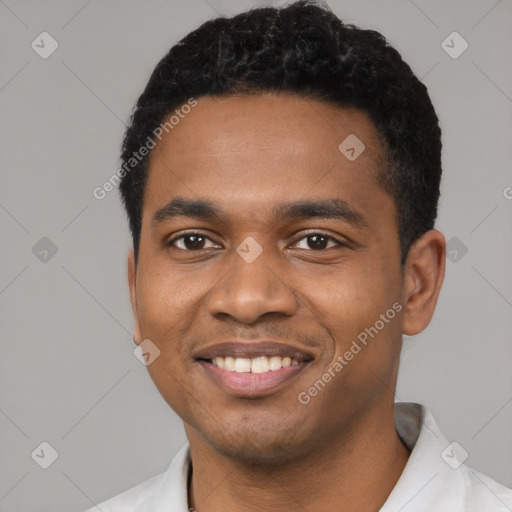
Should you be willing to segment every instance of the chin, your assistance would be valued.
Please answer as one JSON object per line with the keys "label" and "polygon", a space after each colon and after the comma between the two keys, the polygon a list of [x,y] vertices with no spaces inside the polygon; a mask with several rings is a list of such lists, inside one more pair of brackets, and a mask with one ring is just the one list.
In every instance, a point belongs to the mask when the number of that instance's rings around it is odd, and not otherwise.
{"label": "chin", "polygon": [[262,466],[276,465],[278,463],[282,464],[298,458],[291,450],[297,450],[297,446],[290,446],[282,444],[276,444],[244,445],[235,445],[232,443],[211,444],[216,450],[226,456],[244,463],[244,465],[257,467]]}
{"label": "chin", "polygon": [[226,456],[240,461],[249,466],[257,466],[289,462],[302,457],[307,451],[306,446],[311,447],[311,443],[305,439],[298,439],[297,432],[305,433],[297,426],[289,431],[277,426],[273,429],[269,430],[270,425],[266,424],[265,428],[259,429],[255,426],[244,425],[238,429],[231,427],[221,431],[203,433],[203,437],[212,448]]}

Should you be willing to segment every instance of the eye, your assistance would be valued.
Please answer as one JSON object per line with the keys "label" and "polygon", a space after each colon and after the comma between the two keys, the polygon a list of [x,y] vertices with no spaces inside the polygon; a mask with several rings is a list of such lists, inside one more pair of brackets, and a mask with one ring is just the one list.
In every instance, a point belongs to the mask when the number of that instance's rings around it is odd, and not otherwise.
{"label": "eye", "polygon": [[213,244],[211,247],[214,247],[215,245],[212,240],[205,235],[201,233],[195,232],[189,232],[176,237],[170,240],[167,244],[169,246],[174,246],[181,250],[190,251],[205,249],[210,248],[204,245],[209,242]]}
{"label": "eye", "polygon": [[296,246],[301,243],[305,242],[306,247],[297,247],[303,249],[324,250],[333,247],[333,245],[328,246],[329,242],[333,242],[335,246],[345,246],[347,245],[331,236],[324,233],[315,233],[311,233],[305,236],[295,243],[294,246]]}
{"label": "eye", "polygon": [[[208,237],[202,233],[198,232],[190,232],[179,235],[170,240],[166,245],[173,246],[184,251],[198,251],[204,249],[212,248],[219,246]],[[307,235],[298,240],[292,247],[303,249],[311,249],[317,251],[325,250],[334,247],[344,247],[347,245],[326,233],[316,232]],[[211,245],[207,246],[209,242]]]}

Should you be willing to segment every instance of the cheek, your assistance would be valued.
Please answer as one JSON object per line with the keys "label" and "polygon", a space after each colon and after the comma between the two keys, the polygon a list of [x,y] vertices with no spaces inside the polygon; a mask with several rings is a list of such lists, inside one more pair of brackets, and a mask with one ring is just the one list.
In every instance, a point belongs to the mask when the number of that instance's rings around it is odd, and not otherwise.
{"label": "cheek", "polygon": [[180,279],[173,276],[173,271],[168,271],[156,271],[144,274],[141,285],[137,291],[137,300],[141,326],[144,331],[156,333],[168,332],[168,335],[173,335],[173,331],[169,328],[178,326],[191,315],[202,295],[201,281],[189,277]]}
{"label": "cheek", "polygon": [[342,269],[338,272],[332,272],[324,276],[315,276],[314,284],[310,281],[303,283],[303,290],[307,290],[306,295],[308,301],[312,306],[312,312],[327,323],[333,329],[345,333],[350,332],[355,328],[359,327],[372,318],[379,309],[381,300],[378,294],[385,294],[382,285],[375,276],[362,266],[354,267],[350,269]]}
{"label": "cheek", "polygon": [[400,290],[399,281],[390,270],[384,271],[383,266],[372,264],[363,264],[316,280],[314,287],[309,282],[307,298],[317,321],[324,325],[334,340],[336,356],[344,354],[356,341],[362,348],[361,353],[366,352],[364,357],[356,356],[362,364],[379,365],[378,361],[384,362],[396,353],[398,343],[401,333],[399,307]]}

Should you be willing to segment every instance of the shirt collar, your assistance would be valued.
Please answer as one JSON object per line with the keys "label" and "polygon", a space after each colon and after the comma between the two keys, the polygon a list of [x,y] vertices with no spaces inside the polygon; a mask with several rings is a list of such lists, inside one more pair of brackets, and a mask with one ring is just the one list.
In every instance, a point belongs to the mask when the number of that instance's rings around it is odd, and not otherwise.
{"label": "shirt collar", "polygon": [[395,404],[395,424],[398,435],[411,452],[410,456],[400,478],[382,508],[379,512],[430,512],[434,510],[438,512],[457,512],[462,509],[464,501],[464,469],[460,472],[454,470],[443,457],[444,452],[455,458],[456,454],[451,450],[446,451],[449,446],[449,442],[440,430],[430,411],[420,404],[399,402]]}
{"label": "shirt collar", "polygon": [[189,445],[187,444],[179,450],[165,474],[154,497],[154,502],[151,508],[153,510],[160,510],[168,512],[188,512],[189,508],[188,503],[188,475],[191,463]]}

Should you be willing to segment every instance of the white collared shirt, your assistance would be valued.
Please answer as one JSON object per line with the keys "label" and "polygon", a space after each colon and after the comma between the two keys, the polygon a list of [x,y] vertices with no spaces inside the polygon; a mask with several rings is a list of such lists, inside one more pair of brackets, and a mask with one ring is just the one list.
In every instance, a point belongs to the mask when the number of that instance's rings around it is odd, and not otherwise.
{"label": "white collared shirt", "polygon": [[[395,423],[398,434],[411,453],[402,475],[380,511],[383,512],[512,512],[512,490],[505,487],[486,476],[461,463],[465,454],[460,445],[449,443],[438,427],[430,411],[420,404],[396,402],[395,407]],[[156,476],[84,512],[189,512],[187,499],[187,480],[190,461],[189,446],[185,445],[174,458],[166,472]]]}

